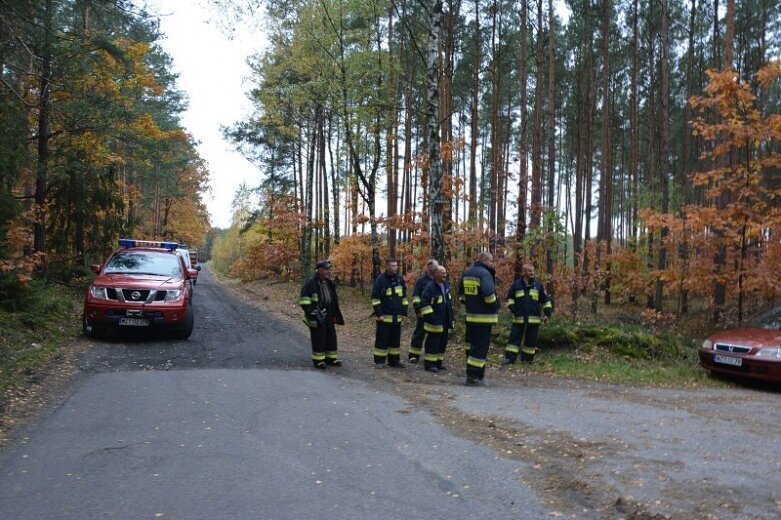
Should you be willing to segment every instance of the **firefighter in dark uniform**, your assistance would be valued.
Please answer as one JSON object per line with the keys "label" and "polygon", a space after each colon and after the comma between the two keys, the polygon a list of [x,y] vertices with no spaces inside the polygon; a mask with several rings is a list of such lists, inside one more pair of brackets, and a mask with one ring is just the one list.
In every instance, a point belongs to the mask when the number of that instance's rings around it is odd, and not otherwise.
{"label": "firefighter in dark uniform", "polygon": [[319,369],[325,369],[328,365],[341,367],[342,363],[337,354],[337,338],[335,324],[344,325],[344,320],[339,307],[338,298],[335,283],[330,279],[332,264],[326,260],[317,263],[315,274],[306,281],[301,290],[299,304],[305,312],[304,321],[310,330],[312,349],[312,358],[314,366]]}
{"label": "firefighter in dark uniform", "polygon": [[464,272],[459,285],[460,300],[464,303],[466,314],[466,341],[470,349],[467,359],[467,377],[466,384],[471,386],[484,384],[485,365],[489,348],[492,328],[498,321],[499,300],[496,294],[495,281],[495,272],[493,266],[493,255],[489,252],[481,252],[476,262]]}
{"label": "firefighter in dark uniform", "polygon": [[443,363],[449,335],[449,331],[453,329],[454,323],[454,316],[451,292],[447,279],[447,271],[444,266],[438,265],[435,272],[433,281],[428,284],[421,295],[422,305],[419,313],[424,321],[425,341],[424,370],[436,373],[447,369]]}
{"label": "firefighter in dark uniform", "polygon": [[386,271],[376,279],[372,289],[371,300],[376,321],[376,331],[375,344],[373,353],[375,368],[385,368],[386,360],[389,367],[404,368],[404,364],[400,360],[400,347],[401,321],[407,316],[408,308],[408,302],[405,283],[398,273],[398,262],[394,259],[388,259],[386,263]]}
{"label": "firefighter in dark uniform", "polygon": [[430,259],[427,263],[426,268],[423,273],[416,282],[412,294],[412,305],[417,317],[416,326],[411,337],[409,352],[409,362],[413,364],[417,363],[421,355],[425,336],[424,325],[424,321],[420,315],[421,301],[421,295],[426,287],[434,278],[434,274],[439,264],[435,259]]}
{"label": "firefighter in dark uniform", "polygon": [[522,268],[522,276],[513,283],[509,290],[507,298],[509,308],[513,315],[513,322],[505,353],[504,364],[506,365],[515,363],[519,352],[522,363],[532,363],[536,352],[538,332],[540,323],[548,321],[552,313],[552,303],[542,284],[536,280],[534,267],[530,264],[524,264]]}

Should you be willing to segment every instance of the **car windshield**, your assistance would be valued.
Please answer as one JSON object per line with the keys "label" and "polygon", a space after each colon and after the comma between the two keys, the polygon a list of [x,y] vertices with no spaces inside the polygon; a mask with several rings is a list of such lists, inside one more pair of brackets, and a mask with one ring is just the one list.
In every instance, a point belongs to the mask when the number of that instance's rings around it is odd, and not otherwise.
{"label": "car windshield", "polygon": [[759,328],[775,330],[781,330],[781,306],[770,310],[758,316],[752,320],[753,325]]}
{"label": "car windshield", "polygon": [[186,267],[187,268],[191,270],[192,266],[190,259],[189,251],[185,249],[177,249],[177,252],[182,258]]}
{"label": "car windshield", "polygon": [[181,277],[181,265],[176,255],[165,253],[159,253],[135,251],[116,252],[109,260],[103,272],[105,274],[125,274],[148,275],[171,277]]}

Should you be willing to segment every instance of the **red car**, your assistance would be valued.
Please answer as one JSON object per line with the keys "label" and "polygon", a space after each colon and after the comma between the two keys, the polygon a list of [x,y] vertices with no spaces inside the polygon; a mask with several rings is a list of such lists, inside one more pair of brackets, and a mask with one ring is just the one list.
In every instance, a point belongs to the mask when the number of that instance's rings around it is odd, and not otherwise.
{"label": "red car", "polygon": [[730,375],[764,381],[781,383],[781,306],[759,316],[748,327],[716,333],[704,341],[698,352],[701,365],[706,369],[719,374]]}
{"label": "red car", "polygon": [[91,284],[86,294],[83,315],[83,332],[88,337],[98,336],[108,329],[162,329],[172,331],[177,338],[186,339],[191,335],[194,325],[194,315],[192,307],[192,286],[190,281],[198,272],[186,267],[180,255],[176,253],[177,243],[121,239],[119,248],[108,259],[103,266],[95,264],[90,267],[98,275]]}

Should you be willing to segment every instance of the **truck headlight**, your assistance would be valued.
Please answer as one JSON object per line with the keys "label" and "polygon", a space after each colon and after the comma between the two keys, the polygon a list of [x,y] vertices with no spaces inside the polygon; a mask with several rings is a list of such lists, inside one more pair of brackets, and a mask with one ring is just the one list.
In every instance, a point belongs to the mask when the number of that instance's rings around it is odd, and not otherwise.
{"label": "truck headlight", "polygon": [[183,291],[181,290],[168,290],[165,297],[165,301],[174,301],[178,300],[182,297]]}
{"label": "truck headlight", "polygon": [[90,295],[94,298],[99,299],[106,300],[108,299],[107,292],[107,287],[91,286],[90,289]]}

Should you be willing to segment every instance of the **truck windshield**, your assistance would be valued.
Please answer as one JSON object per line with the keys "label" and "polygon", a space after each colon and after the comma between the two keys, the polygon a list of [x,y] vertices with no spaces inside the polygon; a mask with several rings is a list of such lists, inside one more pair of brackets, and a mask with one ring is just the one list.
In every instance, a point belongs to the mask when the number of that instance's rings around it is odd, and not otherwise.
{"label": "truck windshield", "polygon": [[182,278],[182,271],[179,258],[175,254],[147,252],[128,252],[118,252],[113,255],[108,262],[102,274],[125,274],[148,275]]}

